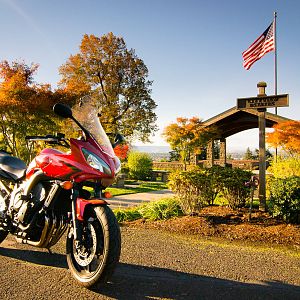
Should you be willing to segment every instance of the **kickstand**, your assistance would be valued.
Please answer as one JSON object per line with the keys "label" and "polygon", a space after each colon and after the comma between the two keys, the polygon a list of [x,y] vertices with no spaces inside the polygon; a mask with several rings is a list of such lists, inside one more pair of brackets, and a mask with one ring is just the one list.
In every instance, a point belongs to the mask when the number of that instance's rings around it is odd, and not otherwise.
{"label": "kickstand", "polygon": [[47,252],[52,255],[53,253],[50,248],[45,248],[49,251]]}

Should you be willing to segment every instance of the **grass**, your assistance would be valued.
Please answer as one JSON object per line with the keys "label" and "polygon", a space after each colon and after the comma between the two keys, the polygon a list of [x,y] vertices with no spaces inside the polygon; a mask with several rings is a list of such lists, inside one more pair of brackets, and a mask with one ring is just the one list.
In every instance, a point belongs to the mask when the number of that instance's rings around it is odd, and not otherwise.
{"label": "grass", "polygon": [[165,198],[160,200],[152,202],[145,203],[136,207],[130,208],[124,208],[126,209],[119,208],[114,210],[114,213],[118,221],[119,222],[132,221],[140,219],[157,220],[163,220],[174,217],[183,215],[183,213],[178,202],[175,198]]}
{"label": "grass", "polygon": [[155,201],[151,202],[141,205],[139,209],[139,213],[141,214],[144,219],[155,220],[165,220],[174,217],[181,216],[184,214],[183,213],[180,206],[178,202],[175,198],[165,198],[159,201]]}
{"label": "grass", "polygon": [[127,185],[123,188],[110,187],[105,190],[109,192],[114,196],[130,194],[138,193],[155,191],[164,189],[168,189],[166,183],[158,182],[137,182],[135,181],[130,183],[126,181],[125,184]]}
{"label": "grass", "polygon": [[160,232],[166,236],[166,239],[172,237],[181,242],[182,243],[186,243],[189,245],[197,246],[201,249],[207,249],[207,247],[214,246],[222,248],[232,249],[232,251],[241,250],[254,252],[271,253],[269,252],[277,253],[296,258],[300,258],[300,253],[297,248],[296,251],[293,247],[284,245],[278,245],[274,243],[265,243],[250,241],[242,240],[244,241],[237,240],[233,240],[219,237],[215,237],[211,236],[210,238],[198,236],[190,235],[186,235],[174,232]]}
{"label": "grass", "polygon": [[[155,191],[163,190],[168,188],[166,183],[160,182],[152,182],[142,181],[130,180],[126,180],[125,183],[125,187],[123,188],[117,188],[113,186],[109,187],[105,189],[105,192],[109,192],[114,196],[139,193]],[[89,187],[83,187],[90,192],[94,191],[93,190],[93,189]]]}
{"label": "grass", "polygon": [[[228,205],[228,201],[225,198],[224,199],[220,193],[216,198],[214,202],[214,205],[222,206],[226,206]],[[259,208],[259,200],[258,198],[255,198],[253,199],[252,208]],[[249,198],[246,202],[245,207],[248,208],[250,207],[250,200]],[[267,199],[266,202],[267,206],[269,205],[269,201]]]}
{"label": "grass", "polygon": [[137,220],[142,218],[142,215],[139,213],[138,208],[139,207],[132,207],[134,208],[129,208],[121,209],[123,208],[114,209],[113,211],[115,215],[118,222],[133,221]]}

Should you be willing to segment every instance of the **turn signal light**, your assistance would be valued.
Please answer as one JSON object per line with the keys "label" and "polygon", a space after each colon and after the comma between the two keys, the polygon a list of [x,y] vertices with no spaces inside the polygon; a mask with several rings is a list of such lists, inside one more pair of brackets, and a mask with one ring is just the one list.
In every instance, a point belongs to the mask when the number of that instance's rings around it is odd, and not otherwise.
{"label": "turn signal light", "polygon": [[103,196],[105,197],[103,198],[109,198],[107,199],[112,198],[112,194],[109,192],[104,192]]}
{"label": "turn signal light", "polygon": [[60,185],[63,189],[68,190],[72,189],[73,185],[74,184],[70,181],[65,181],[60,184]]}

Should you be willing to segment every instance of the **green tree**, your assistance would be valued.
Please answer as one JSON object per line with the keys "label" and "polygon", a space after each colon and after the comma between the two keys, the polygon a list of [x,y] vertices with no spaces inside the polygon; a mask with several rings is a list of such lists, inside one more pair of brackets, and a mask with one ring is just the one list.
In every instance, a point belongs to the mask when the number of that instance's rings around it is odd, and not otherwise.
{"label": "green tree", "polygon": [[129,174],[131,178],[135,179],[144,180],[148,179],[151,175],[152,167],[153,164],[151,158],[147,153],[144,153],[133,151],[129,153],[128,158],[128,164]]}
{"label": "green tree", "polygon": [[51,110],[53,105],[57,102],[62,101],[68,103],[72,97],[68,98],[66,94],[60,90],[52,92],[50,85],[45,84],[41,85],[34,83],[33,76],[39,66],[35,64],[27,65],[23,62],[14,62],[10,63],[3,60],[0,64],[0,136],[1,144],[7,151],[28,161],[30,153],[25,140],[25,135],[41,135],[57,131],[59,127],[54,115]]}
{"label": "green tree", "polygon": [[244,153],[243,159],[248,160],[250,160],[254,159],[254,156],[252,152],[249,147],[246,149],[245,155]]}
{"label": "green tree", "polygon": [[271,159],[272,161],[273,155],[268,148],[267,150],[266,148],[266,159],[270,161]]}
{"label": "green tree", "polygon": [[[259,149],[256,148],[254,151],[254,154],[252,154],[252,159],[257,160],[259,160]],[[273,156],[269,149],[266,149],[266,158],[267,160],[271,160]],[[247,150],[248,152],[249,147]]]}
{"label": "green tree", "polygon": [[229,153],[226,155],[226,159],[229,160],[233,160],[234,159],[231,153]]}
{"label": "green tree", "polygon": [[[253,158],[251,159],[259,160],[259,149],[256,148],[254,151]],[[266,151],[266,157],[267,155],[267,149]]]}
{"label": "green tree", "polygon": [[138,58],[133,49],[128,50],[123,37],[116,37],[113,33],[109,33],[100,37],[85,34],[81,42],[79,53],[70,56],[66,63],[60,67],[60,73],[62,76],[61,85],[67,90],[78,95],[90,94],[99,105],[101,112],[101,122],[106,132],[113,133],[118,131],[128,138],[136,138],[144,141],[148,141],[150,136],[157,128],[155,122],[157,118],[154,110],[157,106],[151,96],[151,89],[152,82],[148,80],[148,70],[142,59]]}
{"label": "green tree", "polygon": [[179,161],[180,159],[180,153],[179,155],[178,151],[174,150],[172,151],[170,151],[169,154],[169,160],[170,162],[175,161]]}

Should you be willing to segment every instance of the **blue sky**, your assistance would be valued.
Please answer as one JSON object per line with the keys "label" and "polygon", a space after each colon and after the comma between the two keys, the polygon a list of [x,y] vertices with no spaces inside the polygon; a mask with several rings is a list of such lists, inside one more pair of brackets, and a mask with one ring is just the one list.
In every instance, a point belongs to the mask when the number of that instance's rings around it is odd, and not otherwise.
{"label": "blue sky", "polygon": [[[279,108],[277,113],[290,118],[299,119],[300,105],[300,1],[296,0],[275,1],[269,0],[260,1],[214,0],[206,1],[198,0],[154,0],[150,1],[136,0],[84,0],[53,0],[49,1],[31,0],[0,0],[1,39],[0,60],[15,60],[22,59],[28,64],[33,62],[41,65],[35,78],[37,82],[51,83],[54,88],[59,80],[58,68],[73,54],[77,53],[83,34],[93,34],[100,36],[111,31],[116,35],[123,37],[129,48],[134,48],[138,56],[143,59],[149,70],[149,79],[153,80],[152,95],[157,104],[158,125],[162,129],[170,123],[175,121],[177,116],[188,117],[197,116],[205,120],[236,105],[237,98],[257,95],[257,81],[267,81],[267,94],[274,94],[274,53],[269,53],[253,65],[249,71],[243,70],[241,53],[272,23],[274,10],[278,13],[277,23],[278,51],[278,93],[290,93],[290,106],[286,108]],[[228,149],[244,149],[248,146],[254,149],[258,144],[258,130],[251,130],[231,137],[228,141]],[[164,144],[159,133],[152,140],[155,145]]]}

